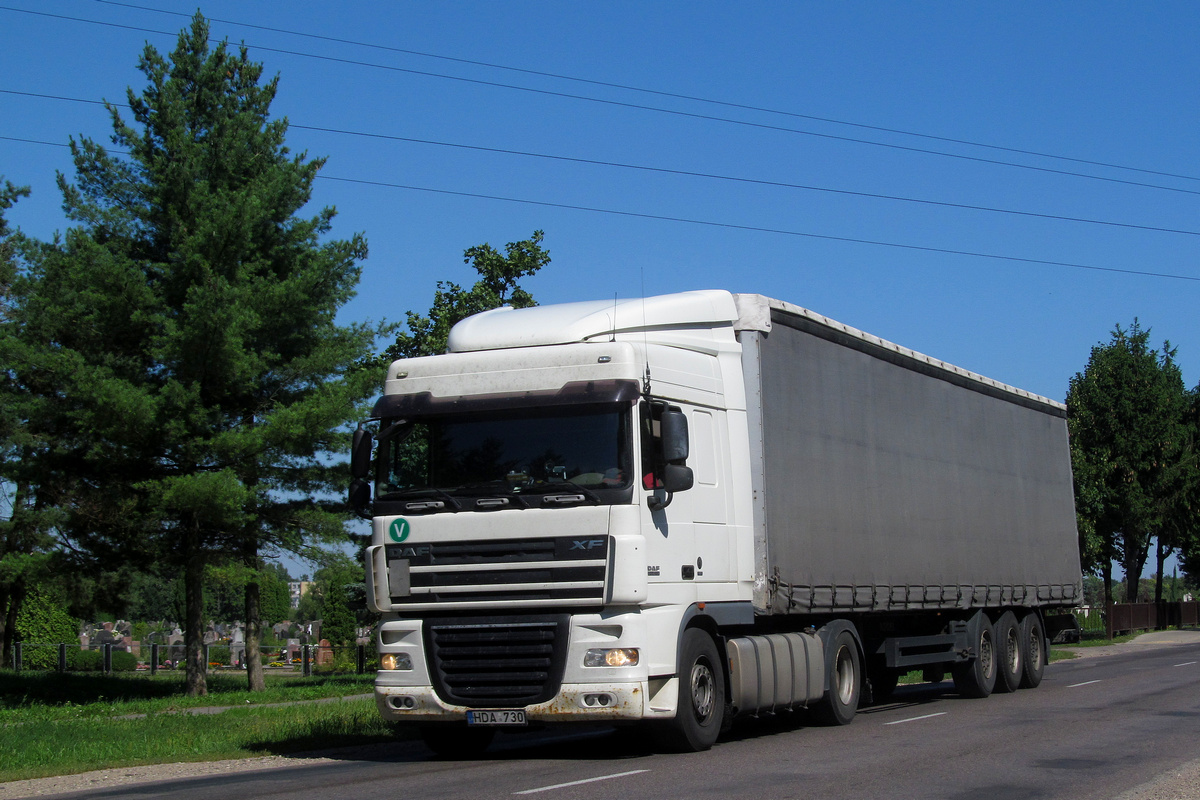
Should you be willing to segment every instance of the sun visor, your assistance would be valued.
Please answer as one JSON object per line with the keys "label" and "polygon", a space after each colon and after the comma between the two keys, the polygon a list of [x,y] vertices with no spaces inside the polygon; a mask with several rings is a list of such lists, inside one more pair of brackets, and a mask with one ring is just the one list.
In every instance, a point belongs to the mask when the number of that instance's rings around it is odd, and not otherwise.
{"label": "sun visor", "polygon": [[549,390],[481,395],[437,397],[428,392],[383,396],[374,406],[370,418],[388,418],[426,416],[477,411],[487,411],[545,406],[592,405],[632,403],[639,397],[641,390],[638,381],[622,379],[570,382],[556,390]]}

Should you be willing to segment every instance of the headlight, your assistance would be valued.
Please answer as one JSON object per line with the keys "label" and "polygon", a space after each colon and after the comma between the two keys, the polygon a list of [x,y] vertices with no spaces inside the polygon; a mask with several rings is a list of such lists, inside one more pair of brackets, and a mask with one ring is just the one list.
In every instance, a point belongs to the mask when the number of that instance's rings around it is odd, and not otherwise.
{"label": "headlight", "polygon": [[388,653],[381,656],[381,669],[386,670],[413,670],[413,665],[410,655],[406,653],[392,654],[394,653]]}
{"label": "headlight", "polygon": [[636,666],[639,662],[639,650],[635,648],[616,648],[614,649],[592,649],[587,651],[584,661],[584,665],[590,667],[627,667]]}

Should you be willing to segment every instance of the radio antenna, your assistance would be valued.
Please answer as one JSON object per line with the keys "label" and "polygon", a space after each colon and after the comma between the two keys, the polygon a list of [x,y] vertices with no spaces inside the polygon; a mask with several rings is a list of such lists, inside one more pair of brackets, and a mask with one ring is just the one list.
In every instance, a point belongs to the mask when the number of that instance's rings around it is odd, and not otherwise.
{"label": "radio antenna", "polygon": [[641,296],[643,345],[643,350],[645,359],[644,394],[649,399],[651,392],[651,374],[649,360],[648,337],[647,327],[646,304],[644,277],[644,263],[640,266]]}
{"label": "radio antenna", "polygon": [[618,294],[615,290],[614,293],[614,308],[612,320],[612,328],[610,334],[610,343],[615,342],[615,335],[617,328],[617,316]]}

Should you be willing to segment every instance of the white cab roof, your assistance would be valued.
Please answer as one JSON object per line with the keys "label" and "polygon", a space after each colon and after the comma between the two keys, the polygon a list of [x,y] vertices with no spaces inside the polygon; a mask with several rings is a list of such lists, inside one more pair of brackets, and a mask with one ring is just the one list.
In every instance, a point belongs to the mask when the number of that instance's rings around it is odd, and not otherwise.
{"label": "white cab roof", "polygon": [[456,324],[451,331],[448,342],[451,353],[574,343],[624,333],[662,328],[715,327],[732,326],[739,316],[731,293],[720,290],[705,290],[642,298],[580,302],[515,309],[506,306],[469,317]]}

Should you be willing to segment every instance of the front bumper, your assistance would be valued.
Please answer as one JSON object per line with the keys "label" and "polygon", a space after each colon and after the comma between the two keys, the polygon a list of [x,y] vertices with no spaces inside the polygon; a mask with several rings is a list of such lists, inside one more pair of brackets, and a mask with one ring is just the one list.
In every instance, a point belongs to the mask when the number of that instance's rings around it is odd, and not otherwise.
{"label": "front bumper", "polygon": [[[672,681],[641,681],[633,683],[595,683],[562,685],[556,697],[547,702],[523,707],[530,722],[635,720],[651,718],[669,718],[674,716],[674,704],[664,705],[665,695],[675,696],[675,692],[666,690]],[[377,682],[375,693],[376,702],[382,716],[387,720],[396,722],[413,721],[461,721],[466,719],[467,707],[446,704],[437,697],[432,686],[389,686]]]}

